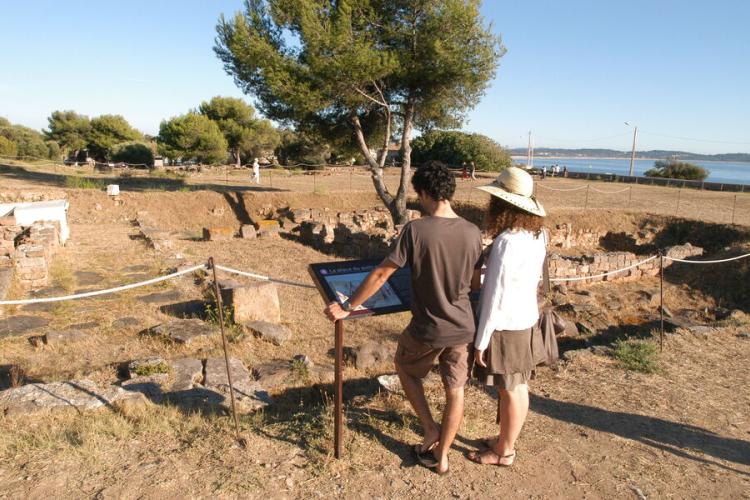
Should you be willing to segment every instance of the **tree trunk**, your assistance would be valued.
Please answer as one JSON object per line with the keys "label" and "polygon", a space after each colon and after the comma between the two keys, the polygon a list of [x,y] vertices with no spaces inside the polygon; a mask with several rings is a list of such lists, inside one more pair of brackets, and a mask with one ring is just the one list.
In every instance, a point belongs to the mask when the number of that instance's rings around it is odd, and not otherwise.
{"label": "tree trunk", "polygon": [[238,148],[233,151],[233,155],[235,156],[236,164],[236,168],[241,168],[241,160],[240,149]]}
{"label": "tree trunk", "polygon": [[373,157],[367,144],[364,135],[361,124],[357,115],[353,112],[350,118],[355,131],[355,137],[360,150],[364,156],[371,173],[373,184],[378,195],[390,212],[395,222],[397,219],[395,211],[394,213],[395,206],[394,199],[384,182],[383,177],[383,168],[379,163],[377,159]]}
{"label": "tree trunk", "polygon": [[413,125],[414,113],[414,104],[413,100],[409,99],[405,107],[403,133],[401,141],[402,159],[401,173],[399,185],[394,205],[398,220],[394,215],[394,222],[397,224],[404,224],[408,221],[406,201],[407,201],[408,186],[411,179],[411,144],[410,144]]}

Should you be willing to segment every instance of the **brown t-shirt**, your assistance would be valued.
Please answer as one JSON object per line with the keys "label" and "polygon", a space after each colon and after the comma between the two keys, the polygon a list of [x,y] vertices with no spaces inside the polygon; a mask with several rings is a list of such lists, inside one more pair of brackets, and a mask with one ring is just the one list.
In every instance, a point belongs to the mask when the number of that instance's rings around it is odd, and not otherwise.
{"label": "brown t-shirt", "polygon": [[414,338],[431,347],[447,347],[473,342],[475,334],[475,324],[469,297],[472,274],[481,256],[482,250],[480,230],[475,226],[461,217],[451,218],[429,216],[407,223],[387,260],[400,267],[409,265],[411,269],[411,310],[413,315],[409,328]]}

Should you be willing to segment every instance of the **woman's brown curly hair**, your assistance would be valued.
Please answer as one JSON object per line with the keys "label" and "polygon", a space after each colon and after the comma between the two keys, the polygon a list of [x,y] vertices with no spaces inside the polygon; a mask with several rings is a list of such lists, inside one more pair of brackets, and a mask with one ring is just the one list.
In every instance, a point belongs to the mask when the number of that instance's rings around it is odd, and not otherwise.
{"label": "woman's brown curly hair", "polygon": [[509,229],[521,229],[529,231],[538,237],[542,232],[544,225],[544,218],[525,211],[499,198],[492,196],[490,202],[488,209],[485,215],[485,226],[488,234],[494,239],[502,232]]}

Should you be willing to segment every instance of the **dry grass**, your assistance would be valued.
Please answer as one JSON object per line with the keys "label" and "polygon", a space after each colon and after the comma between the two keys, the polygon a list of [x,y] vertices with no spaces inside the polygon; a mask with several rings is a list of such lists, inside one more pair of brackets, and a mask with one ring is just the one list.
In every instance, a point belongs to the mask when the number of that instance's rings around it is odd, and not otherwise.
{"label": "dry grass", "polygon": [[[750,466],[746,458],[749,395],[736,389],[750,383],[745,367],[750,351],[750,341],[735,336],[748,328],[739,322],[706,337],[683,332],[668,336],[659,374],[644,374],[620,369],[611,357],[583,356],[556,372],[544,368],[533,383],[532,412],[519,444],[519,462],[510,470],[478,467],[462,459],[461,453],[478,445],[478,440],[494,432],[495,399],[479,386],[467,389],[466,416],[452,459],[453,474],[444,479],[413,465],[408,446],[419,439],[419,425],[403,397],[379,391],[373,376],[393,370],[389,363],[365,372],[346,365],[347,426],[344,461],[331,457],[332,423],[331,386],[319,385],[298,365],[290,385],[273,391],[277,405],[241,420],[242,432],[249,440],[248,450],[239,449],[232,436],[231,419],[221,415],[189,413],[168,405],[153,405],[142,411],[112,411],[32,417],[0,417],[0,494],[15,497],[67,496],[136,497],[306,497],[310,496],[465,497],[574,497],[631,496],[633,485],[652,497],[739,497],[747,491]],[[96,271],[106,277],[97,288],[141,280],[123,269],[134,264],[148,265],[148,276],[164,273],[179,262],[200,263],[212,256],[222,265],[308,283],[307,264],[334,258],[285,239],[234,240],[220,243],[196,241],[188,234],[210,224],[238,227],[241,221],[229,203],[239,203],[234,193],[215,192],[124,192],[122,206],[115,206],[103,192],[70,189],[72,240],[55,258],[53,284],[76,290],[75,271]],[[42,313],[56,329],[97,320],[99,324],[82,343],[34,348],[23,338],[0,339],[0,364],[19,364],[34,380],[60,380],[86,377],[102,383],[117,382],[120,364],[144,357],[208,357],[222,354],[219,336],[184,347],[137,334],[140,328],[114,330],[112,321],[129,315],[142,319],[144,328],[173,318],[152,305],[137,298],[156,291],[181,290],[181,301],[203,299],[203,291],[190,275],[174,281],[121,294],[62,304]],[[321,313],[324,304],[315,290],[279,287],[283,323],[293,331],[293,340],[279,347],[252,337],[241,337],[228,348],[249,367],[306,353],[319,366],[331,368],[332,328]],[[313,194],[308,175],[275,176],[272,180],[306,192],[247,192],[242,200],[250,217],[266,206],[327,207],[340,211],[378,206],[366,176],[352,176],[354,193],[339,186],[349,181],[346,174],[316,176],[314,183],[329,194]],[[655,314],[655,305],[638,299],[643,291],[656,292],[658,281],[647,279],[637,283],[602,283],[589,287],[592,302],[602,305],[621,302],[620,309],[603,308],[611,339],[627,335],[645,316]],[[345,346],[356,346],[370,339],[393,346],[409,315],[398,314],[347,323]],[[676,277],[667,283],[666,295],[669,308],[697,310],[721,300],[706,285],[689,287]],[[631,233],[643,220],[632,213],[602,208],[592,201],[600,217],[558,210],[551,223],[567,217],[579,228],[606,223]],[[173,249],[162,253],[147,249],[129,222],[143,209],[161,227],[175,232]],[[476,211],[483,201],[462,182],[458,200]],[[428,399],[437,413],[444,405],[440,391],[429,391]],[[548,207],[574,206],[570,199],[543,198]],[[39,189],[33,182],[7,178],[12,188]],[[190,185],[214,182],[209,176],[189,177]]]}

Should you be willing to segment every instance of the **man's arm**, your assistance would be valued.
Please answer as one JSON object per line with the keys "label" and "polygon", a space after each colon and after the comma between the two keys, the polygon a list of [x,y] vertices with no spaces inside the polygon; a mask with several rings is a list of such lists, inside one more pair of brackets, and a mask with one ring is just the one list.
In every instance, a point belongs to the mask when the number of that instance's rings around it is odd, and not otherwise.
{"label": "man's arm", "polygon": [[[368,275],[356,290],[353,295],[349,300],[350,310],[354,310],[365,302],[377,292],[387,281],[399,267],[387,259],[373,270]],[[340,304],[333,302],[328,305],[324,311],[327,317],[332,321],[334,321],[346,318],[351,313],[342,308]]]}

